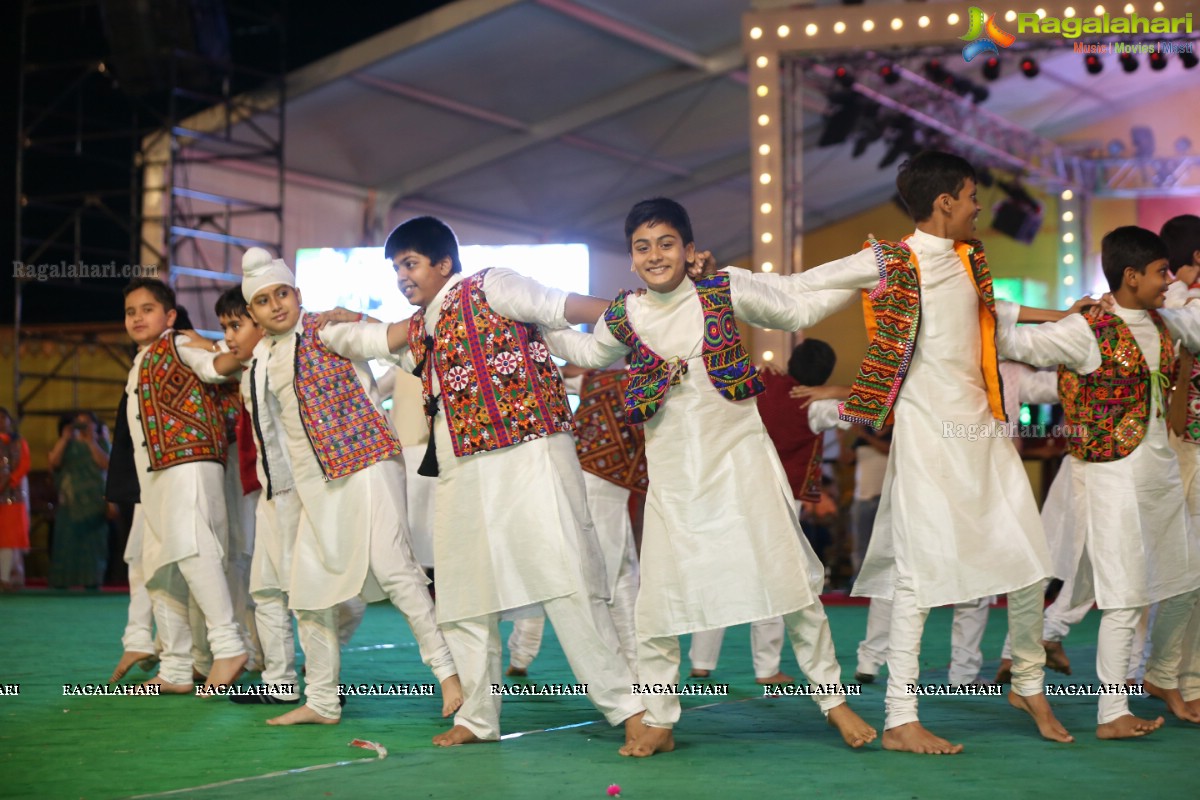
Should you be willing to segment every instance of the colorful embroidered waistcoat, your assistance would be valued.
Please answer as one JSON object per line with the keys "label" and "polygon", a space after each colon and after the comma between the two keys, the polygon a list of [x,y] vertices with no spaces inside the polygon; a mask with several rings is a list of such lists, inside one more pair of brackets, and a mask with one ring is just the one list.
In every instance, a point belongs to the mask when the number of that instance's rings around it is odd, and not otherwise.
{"label": "colorful embroidered waistcoat", "polygon": [[[740,338],[732,306],[728,273],[719,273],[694,283],[704,315],[703,361],[710,381],[720,394],[730,401],[741,401],[762,393],[765,389]],[[653,417],[661,409],[670,387],[678,384],[687,370],[687,363],[662,358],[647,347],[634,330],[628,319],[626,304],[627,292],[623,292],[605,311],[605,320],[612,335],[630,349],[630,378],[625,394],[625,418],[631,424],[641,424]]]}
{"label": "colorful embroidered waistcoat", "polygon": [[237,431],[242,409],[239,382],[227,382],[220,384],[216,384],[219,403],[225,427],[227,442],[233,443],[237,441]]}
{"label": "colorful embroidered waistcoat", "polygon": [[[1100,368],[1084,376],[1060,366],[1058,389],[1068,426],[1067,449],[1075,457],[1088,462],[1108,462],[1121,459],[1132,453],[1144,438],[1150,419],[1152,400],[1152,374],[1129,326],[1117,315],[1103,313],[1088,321],[1102,355]],[[1158,314],[1151,310],[1150,315],[1159,333],[1160,365],[1165,365],[1167,382],[1174,367],[1174,347],[1170,334]]]}
{"label": "colorful embroidered waistcoat", "polygon": [[575,413],[577,454],[583,470],[629,490],[645,493],[648,485],[648,478],[643,429],[626,422],[623,409],[626,390],[629,380],[626,371],[599,370],[587,372],[582,378],[579,405]]}
{"label": "colorful embroidered waistcoat", "polygon": [[[880,429],[891,419],[893,408],[911,362],[920,325],[921,307],[919,268],[914,255],[906,242],[890,242],[871,239],[863,246],[874,251],[880,278],[875,288],[863,294],[864,314],[867,321],[869,345],[849,397],[840,407],[840,419]],[[993,416],[1000,421],[1005,421],[995,341],[995,307],[991,277],[982,243],[973,240],[956,243],[955,248],[968,271],[980,301],[979,314],[982,355],[981,367]]]}
{"label": "colorful embroidered waistcoat", "polygon": [[1185,401],[1187,405],[1186,420],[1180,439],[1195,444],[1200,444],[1200,358],[1194,358],[1189,375],[1179,375],[1178,380],[1188,380]]}
{"label": "colorful embroidered waistcoat", "polygon": [[295,350],[294,385],[303,425],[326,481],[345,477],[401,453],[401,447],[388,422],[364,389],[351,360],[329,349],[322,340],[316,327],[317,314],[305,313],[302,319],[302,332],[298,333]]}
{"label": "colorful embroidered waistcoat", "polygon": [[157,471],[181,464],[206,461],[225,462],[227,446],[226,425],[219,388],[215,385],[205,383],[180,359],[172,333],[167,334],[149,346],[140,364],[137,391],[140,416],[150,461],[149,471]]}
{"label": "colorful embroidered waistcoat", "polygon": [[801,495],[798,499],[804,502],[816,503],[820,498],[822,486],[823,446],[823,436],[817,436],[806,468]]}
{"label": "colorful embroidered waistcoat", "polygon": [[[431,369],[436,369],[455,456],[461,457],[494,450],[563,432],[573,432],[574,424],[561,376],[536,325],[510,320],[491,309],[484,291],[486,269],[461,281],[446,293],[435,330]],[[408,339],[413,359],[420,365],[426,357],[424,310],[412,316]],[[432,370],[427,366],[421,374],[427,410],[432,392]]]}

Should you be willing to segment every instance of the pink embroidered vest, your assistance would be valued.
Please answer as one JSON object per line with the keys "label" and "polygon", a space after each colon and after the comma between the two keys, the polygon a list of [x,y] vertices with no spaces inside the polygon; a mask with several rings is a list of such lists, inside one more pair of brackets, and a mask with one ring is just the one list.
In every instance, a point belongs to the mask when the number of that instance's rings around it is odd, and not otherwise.
{"label": "pink embroidered vest", "polygon": [[[421,375],[427,410],[432,393],[432,370],[436,368],[455,456],[460,457],[495,450],[561,432],[573,432],[574,424],[561,376],[536,325],[510,320],[491,309],[483,289],[486,269],[462,280],[446,293],[433,337],[432,368],[426,366]],[[420,365],[426,358],[424,309],[410,318],[409,345],[413,359]]]}
{"label": "pink embroidered vest", "polygon": [[[1087,462],[1108,462],[1121,459],[1132,453],[1144,438],[1149,423],[1152,399],[1152,374],[1129,326],[1117,315],[1103,313],[1088,320],[1102,355],[1100,368],[1087,375],[1081,375],[1063,367],[1059,368],[1058,391],[1068,424],[1067,449],[1075,457]],[[1151,310],[1150,315],[1159,333],[1160,364],[1169,382],[1174,366],[1174,347],[1170,334],[1158,314]]]}
{"label": "pink embroidered vest", "polygon": [[317,314],[305,313],[302,318],[302,331],[297,334],[294,370],[294,387],[298,400],[301,420],[326,481],[342,478],[401,453],[401,446],[386,419],[364,390],[351,361],[328,348],[321,339],[316,328]]}
{"label": "pink embroidered vest", "polygon": [[[717,274],[694,282],[704,315],[703,361],[710,381],[722,396],[732,401],[741,401],[762,393],[765,389],[740,338],[732,306],[728,273]],[[649,349],[640,338],[628,320],[626,302],[627,292],[623,292],[605,311],[605,320],[610,331],[616,339],[630,348],[630,378],[625,394],[625,418],[630,423],[641,424],[653,417],[661,409],[670,387],[678,384],[687,370],[687,362],[667,361]]]}
{"label": "pink embroidered vest", "polygon": [[141,422],[150,459],[150,472],[186,463],[208,461],[225,462],[227,443],[221,395],[217,385],[203,383],[180,358],[175,345],[173,333],[169,333],[149,346],[140,364],[137,391]]}

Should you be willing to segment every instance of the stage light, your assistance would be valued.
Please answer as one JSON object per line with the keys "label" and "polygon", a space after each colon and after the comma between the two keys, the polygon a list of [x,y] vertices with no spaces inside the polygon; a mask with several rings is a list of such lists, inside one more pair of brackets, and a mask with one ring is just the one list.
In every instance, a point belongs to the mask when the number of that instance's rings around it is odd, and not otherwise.
{"label": "stage light", "polygon": [[920,149],[916,143],[914,123],[907,117],[902,117],[894,126],[887,131],[886,137],[890,142],[889,148],[877,166],[881,169],[886,168],[898,160],[900,156]]}
{"label": "stage light", "polygon": [[1061,199],[1065,201],[1069,201],[1073,199],[1073,193],[1071,189],[1066,189],[1060,195]]}
{"label": "stage light", "polygon": [[834,24],[833,29],[836,34],[842,34],[846,30],[846,26],[844,22],[839,21]]}
{"label": "stage light", "polygon": [[1020,67],[1022,72],[1026,77],[1031,79],[1035,77],[1039,74],[1040,70],[1036,60],[1031,57],[1026,57],[1021,62]]}
{"label": "stage light", "polygon": [[958,24],[960,19],[959,15],[955,13],[951,13],[947,18],[948,24],[953,26]]}
{"label": "stage light", "polygon": [[765,350],[762,354],[762,359],[765,361],[771,361],[774,359],[774,355],[773,351],[769,350]]}
{"label": "stage light", "polygon": [[1073,254],[1068,253],[1064,255],[1062,259],[1063,263],[1068,265],[1073,264],[1075,259]]}
{"label": "stage light", "polygon": [[1134,55],[1128,52],[1120,54],[1119,60],[1123,69],[1126,73],[1134,73],[1138,68],[1139,63]]}
{"label": "stage light", "polygon": [[918,26],[923,29],[929,26],[930,20],[928,16],[921,16],[918,20]]}
{"label": "stage light", "polygon": [[1099,56],[1094,54],[1089,54],[1085,56],[1085,68],[1088,73],[1093,75],[1100,74],[1103,69],[1103,63]]}
{"label": "stage light", "polygon": [[771,151],[770,145],[765,143],[759,146],[758,150],[759,154],[764,156],[768,155]]}
{"label": "stage light", "polygon": [[1062,221],[1069,222],[1073,221],[1074,217],[1073,213],[1071,211],[1067,211],[1062,214]]}
{"label": "stage light", "polygon": [[1067,7],[1064,11],[1063,18],[1071,18],[1075,17],[1076,13],[1075,9],[1072,7]]}
{"label": "stage light", "polygon": [[768,66],[770,60],[765,56],[759,56],[756,60],[756,66],[760,68],[764,68]]}
{"label": "stage light", "polygon": [[761,234],[760,239],[763,244],[769,244],[773,239],[773,235],[769,232],[765,232]]}
{"label": "stage light", "polygon": [[1156,2],[1154,5],[1154,11],[1160,13],[1164,11],[1164,4],[1161,2]]}
{"label": "stage light", "polygon": [[767,261],[762,263],[761,268],[762,272],[772,272],[774,268],[773,262]]}
{"label": "stage light", "polygon": [[805,34],[810,37],[816,35],[818,31],[818,26],[810,22],[805,28]]}
{"label": "stage light", "polygon": [[768,95],[769,91],[768,87],[765,85],[761,85],[756,88],[756,93],[758,97],[765,97]]}
{"label": "stage light", "polygon": [[873,31],[875,25],[873,20],[867,19],[862,24],[862,30],[865,32],[869,32]]}
{"label": "stage light", "polygon": [[994,81],[998,79],[1000,75],[1000,60],[995,57],[989,57],[984,63],[982,70],[983,77],[990,81]]}
{"label": "stage light", "polygon": [[763,214],[770,214],[772,210],[772,206],[769,202],[765,202],[760,205],[760,212]]}
{"label": "stage light", "polygon": [[757,120],[758,126],[765,127],[770,124],[770,118],[768,114],[762,114],[758,116]]}
{"label": "stage light", "polygon": [[893,18],[890,24],[891,29],[895,31],[901,30],[903,26],[903,21],[899,18]]}
{"label": "stage light", "polygon": [[830,107],[826,117],[825,126],[817,143],[817,147],[827,147],[841,144],[845,142],[856,127],[861,111],[860,97],[852,91],[838,91],[830,94],[828,100]]}
{"label": "stage light", "polygon": [[834,72],[834,77],[836,81],[844,87],[849,88],[854,84],[855,80],[853,75],[847,67],[843,66],[838,66]]}
{"label": "stage light", "polygon": [[1179,54],[1180,61],[1184,68],[1189,70],[1195,68],[1200,61],[1195,53],[1189,52],[1184,52]]}
{"label": "stage light", "polygon": [[768,173],[762,173],[759,177],[760,184],[764,185],[768,185],[771,181],[771,175]]}
{"label": "stage light", "polygon": [[750,37],[756,40],[762,37],[763,30],[759,27],[753,27],[749,32]]}
{"label": "stage light", "polygon": [[972,98],[972,102],[977,105],[986,101],[990,96],[990,90],[983,86],[973,85],[970,91]]}
{"label": "stage light", "polygon": [[1167,64],[1167,58],[1163,53],[1156,51],[1149,54],[1148,61],[1150,68],[1154,71],[1160,71],[1166,68]]}
{"label": "stage light", "polygon": [[1008,10],[1005,15],[1005,21],[1012,22],[1016,20],[1016,11]]}
{"label": "stage light", "polygon": [[894,85],[900,81],[901,76],[893,65],[889,64],[884,64],[879,70],[879,74],[884,83],[888,85]]}
{"label": "stage light", "polygon": [[1063,285],[1069,286],[1073,285],[1074,281],[1074,276],[1069,275],[1063,278]]}
{"label": "stage light", "polygon": [[777,30],[778,37],[785,38],[790,35],[790,27],[786,25],[780,25]]}

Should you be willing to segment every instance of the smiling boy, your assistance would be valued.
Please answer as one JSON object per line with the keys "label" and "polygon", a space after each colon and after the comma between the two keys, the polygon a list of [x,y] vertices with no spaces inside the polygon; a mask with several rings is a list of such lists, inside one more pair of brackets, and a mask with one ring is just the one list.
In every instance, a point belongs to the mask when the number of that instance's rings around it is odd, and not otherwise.
{"label": "smiling boy", "polygon": [[[1115,300],[1114,309],[1086,317],[1072,315],[1054,324],[1016,328],[1017,308],[1011,303],[999,303],[998,339],[1002,354],[1035,366],[1059,365],[1059,392],[1066,416],[1073,492],[1075,585],[1073,603],[1094,596],[1102,614],[1097,647],[1096,676],[1102,686],[1123,686],[1138,621],[1145,606],[1159,602],[1146,678],[1178,676],[1182,643],[1200,582],[1200,538],[1189,526],[1178,460],[1168,442],[1163,391],[1172,384],[1175,338],[1194,351],[1200,343],[1200,306],[1163,309],[1168,287],[1167,248],[1153,232],[1132,225],[1111,230],[1102,241],[1102,266]],[[1096,735],[1103,740],[1144,736],[1161,727],[1163,719],[1147,720],[1132,716],[1125,694],[1107,694],[1100,697]],[[1200,722],[1200,717],[1184,705],[1176,690],[1169,699],[1172,712],[1187,722]]]}
{"label": "smiling boy", "polygon": [[[625,419],[644,426],[649,477],[641,556],[642,580],[637,605],[638,679],[646,694],[646,730],[620,754],[640,758],[675,749],[673,729],[680,716],[679,697],[654,690],[679,683],[679,635],[782,616],[800,668],[812,686],[836,686],[842,681],[826,617],[818,597],[825,573],[800,528],[787,478],[753,400],[764,388],[740,339],[736,322],[795,331],[853,298],[850,291],[812,293],[802,304],[777,291],[753,284],[745,270],[732,269],[693,283],[685,272],[697,259],[690,220],[684,207],[664,197],[635,204],[624,224],[633,269],[649,288],[643,296],[624,292],[607,309],[591,336],[569,330],[549,331],[546,338],[555,353],[580,366],[600,368],[628,355],[630,365],[625,400]],[[848,707],[842,694],[823,692],[812,697],[849,746],[858,748],[874,740],[876,732]]]}

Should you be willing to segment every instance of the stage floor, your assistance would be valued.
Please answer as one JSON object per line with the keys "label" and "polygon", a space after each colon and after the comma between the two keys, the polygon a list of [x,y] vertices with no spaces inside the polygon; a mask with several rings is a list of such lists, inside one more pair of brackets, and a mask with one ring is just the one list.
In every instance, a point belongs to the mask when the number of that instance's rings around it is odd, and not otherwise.
{"label": "stage floor", "polygon": [[[961,756],[928,757],[884,752],[877,743],[857,752],[846,748],[810,700],[800,697],[764,698],[752,679],[747,626],[729,630],[714,682],[729,683],[729,697],[685,697],[675,753],[637,761],[617,756],[623,732],[608,727],[584,697],[511,697],[504,700],[504,742],[443,750],[430,745],[430,737],[449,726],[440,719],[440,699],[425,697],[351,697],[340,725],[271,728],[263,720],[280,712],[279,706],[236,706],[225,699],[63,696],[63,684],[103,683],[117,659],[128,597],[34,592],[0,597],[0,685],[20,684],[19,695],[0,694],[0,798],[100,798],[135,796],[221,798],[606,798],[606,787],[617,783],[625,800],[677,798],[813,797],[924,798],[1130,797],[1196,798],[1195,759],[1200,747],[1200,729],[1168,718],[1162,731],[1141,740],[1102,743],[1094,738],[1095,697],[1053,698],[1056,714],[1079,740],[1070,746],[1041,741],[1031,721],[1009,707],[1004,697],[930,697],[922,700],[922,721],[936,733],[967,747]],[[375,604],[342,658],[345,682],[415,684],[430,682],[405,622],[389,605]],[[866,607],[837,605],[828,611],[845,680],[852,680],[856,645],[865,627]],[[923,683],[943,683],[949,658],[950,610],[932,611],[923,645]],[[1095,612],[1065,642],[1075,675],[1049,674],[1051,683],[1093,683],[1097,616]],[[575,683],[549,625],[541,654],[531,669],[530,683]],[[985,640],[983,678],[993,676],[1006,624],[1003,610],[993,608]],[[871,724],[882,727],[884,687],[877,682],[851,703]],[[1132,698],[1133,712],[1147,717],[1164,713],[1164,705],[1150,698]],[[387,758],[347,744],[357,738],[386,746]],[[796,675],[794,659],[785,647],[784,671]]]}

